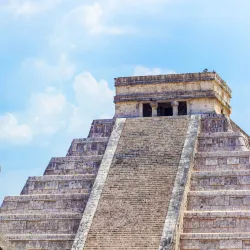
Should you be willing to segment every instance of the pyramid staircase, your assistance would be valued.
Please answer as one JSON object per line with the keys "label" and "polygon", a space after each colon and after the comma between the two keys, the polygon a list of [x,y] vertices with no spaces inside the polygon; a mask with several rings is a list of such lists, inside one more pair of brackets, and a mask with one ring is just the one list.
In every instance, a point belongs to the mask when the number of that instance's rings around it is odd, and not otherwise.
{"label": "pyramid staircase", "polygon": [[180,250],[235,250],[250,249],[250,161],[249,138],[236,126],[225,117],[213,115],[215,116],[203,117],[201,129],[198,140],[197,152],[195,158],[195,163],[191,177],[190,190],[188,194],[186,211],[184,212],[183,227],[183,231],[180,237]]}
{"label": "pyramid staircase", "polygon": [[94,120],[89,135],[87,139],[77,139],[73,140],[66,157],[52,158],[47,167],[43,176],[35,177],[29,177],[22,191],[20,196],[10,196],[5,198],[0,209],[0,230],[13,245],[16,250],[55,250],[57,249],[70,250],[89,196],[111,133],[114,124],[114,120]]}

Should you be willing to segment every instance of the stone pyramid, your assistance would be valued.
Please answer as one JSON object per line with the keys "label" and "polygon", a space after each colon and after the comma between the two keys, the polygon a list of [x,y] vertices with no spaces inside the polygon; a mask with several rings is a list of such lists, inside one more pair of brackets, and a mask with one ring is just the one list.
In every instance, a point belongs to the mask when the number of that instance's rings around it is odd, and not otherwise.
{"label": "stone pyramid", "polygon": [[[20,196],[11,196],[4,199],[0,212],[0,232],[12,243],[13,249],[22,250],[133,250],[137,249],[160,250],[239,250],[250,249],[250,157],[249,136],[230,119],[231,109],[230,104],[231,90],[215,71],[203,73],[129,77],[115,78],[116,95],[115,100],[116,113],[112,120],[93,120],[88,139],[74,139],[65,157],[51,159],[42,177],[30,177],[24,187]],[[5,250],[10,248],[0,245],[0,249]]]}

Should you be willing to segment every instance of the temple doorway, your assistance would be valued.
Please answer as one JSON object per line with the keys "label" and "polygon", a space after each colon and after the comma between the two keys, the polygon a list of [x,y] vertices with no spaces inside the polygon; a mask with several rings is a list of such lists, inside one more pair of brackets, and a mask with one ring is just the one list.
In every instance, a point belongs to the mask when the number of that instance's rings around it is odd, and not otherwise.
{"label": "temple doorway", "polygon": [[178,115],[187,115],[187,102],[179,102],[178,111]]}
{"label": "temple doorway", "polygon": [[158,103],[157,114],[157,116],[173,116],[173,109],[170,102],[168,103]]}
{"label": "temple doorway", "polygon": [[149,103],[145,103],[144,105],[143,103],[143,117],[152,117],[152,108],[150,104]]}

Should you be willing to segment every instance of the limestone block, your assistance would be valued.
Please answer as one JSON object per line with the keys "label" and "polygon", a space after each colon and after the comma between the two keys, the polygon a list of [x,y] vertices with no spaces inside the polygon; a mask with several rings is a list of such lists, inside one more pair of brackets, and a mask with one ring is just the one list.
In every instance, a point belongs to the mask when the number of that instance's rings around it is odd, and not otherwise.
{"label": "limestone block", "polygon": [[74,139],[69,150],[68,151],[67,156],[79,156],[86,155],[84,156],[91,155],[103,155],[104,152],[106,148],[108,141],[108,137],[103,137],[105,138],[96,138],[78,139]]}
{"label": "limestone block", "polygon": [[110,137],[111,133],[112,132],[115,121],[115,119],[104,119],[102,120],[94,120],[92,123],[91,128],[89,133],[88,138],[95,138],[106,137]]}
{"label": "limestone block", "polygon": [[228,157],[227,160],[227,164],[230,165],[235,165],[240,163],[240,161],[238,157]]}
{"label": "limestone block", "polygon": [[205,164],[209,166],[213,165],[217,165],[218,163],[218,159],[214,158],[216,159],[212,158],[206,158],[206,163]]}
{"label": "limestone block", "polygon": [[[242,212],[238,211],[222,212],[208,212],[204,211],[199,213],[193,212],[185,213],[184,218],[184,222],[189,223],[190,227],[186,227],[187,224],[184,223],[184,233],[222,233],[247,232],[250,225],[250,216],[249,212],[242,211]],[[206,220],[206,227],[201,227],[201,222]],[[200,226],[199,227],[193,226],[191,222],[195,223],[199,222]]]}
{"label": "limestone block", "polygon": [[52,158],[46,169],[44,174],[47,175],[60,175],[81,174],[96,174],[99,168],[102,159],[102,155],[97,155],[95,156],[74,156],[62,157]]}
{"label": "limestone block", "polygon": [[198,140],[198,151],[201,152],[211,152],[220,150],[223,151],[234,151],[232,150],[239,151],[248,151],[248,145],[247,141],[245,137],[242,133],[238,132],[218,132],[216,133],[201,133]]}

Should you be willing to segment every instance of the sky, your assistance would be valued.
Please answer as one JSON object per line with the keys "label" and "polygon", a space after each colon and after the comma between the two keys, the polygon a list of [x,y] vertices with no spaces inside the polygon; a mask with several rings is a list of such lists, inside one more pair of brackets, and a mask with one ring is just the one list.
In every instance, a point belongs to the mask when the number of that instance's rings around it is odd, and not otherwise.
{"label": "sky", "polygon": [[94,1],[82,0],[0,0],[0,164],[2,170],[0,174],[0,204],[5,195],[19,195],[29,175],[30,176],[42,175],[51,157],[65,156],[73,138],[86,138],[93,119],[110,118],[114,115],[114,78],[121,76],[178,73],[201,72],[206,68],[210,71],[215,70],[227,83],[233,91],[232,106],[233,110],[232,119],[250,134],[250,106],[248,102],[250,94],[250,0],[99,0]]}

